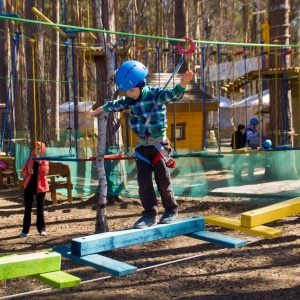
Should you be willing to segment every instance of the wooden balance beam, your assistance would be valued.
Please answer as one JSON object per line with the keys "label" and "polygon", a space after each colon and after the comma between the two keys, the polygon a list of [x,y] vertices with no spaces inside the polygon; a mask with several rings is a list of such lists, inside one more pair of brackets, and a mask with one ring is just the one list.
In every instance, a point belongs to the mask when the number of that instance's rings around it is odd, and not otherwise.
{"label": "wooden balance beam", "polygon": [[186,235],[194,232],[204,230],[204,218],[197,216],[177,219],[173,224],[159,224],[155,226],[144,229],[131,229],[119,231],[108,232],[72,239],[71,246],[71,253],[76,256],[83,256],[125,247],[144,243],[166,238],[169,238],[182,235]]}
{"label": "wooden balance beam", "polygon": [[102,233],[73,239],[70,246],[62,246],[54,247],[53,250],[59,252],[62,256],[111,274],[115,276],[122,276],[132,274],[138,271],[136,267],[95,253],[102,252],[148,242],[165,238],[169,238],[182,235],[210,242],[231,248],[239,248],[247,245],[247,241],[204,230],[204,218],[197,216],[190,217],[177,219],[173,224],[162,224],[144,229],[135,229],[131,228],[120,231]]}
{"label": "wooden balance beam", "polygon": [[277,220],[290,216],[300,213],[300,197],[296,198],[285,201],[264,207],[249,211],[241,214],[241,225],[248,228],[252,228],[259,225],[268,223]]}
{"label": "wooden balance beam", "polygon": [[80,257],[76,256],[71,253],[71,246],[59,246],[52,249],[59,253],[64,257],[68,258],[82,264],[87,265],[103,272],[109,273],[114,276],[121,276],[133,274],[137,271],[137,267],[132,265],[127,264],[101,255],[95,254],[88,255]]}
{"label": "wooden balance beam", "polygon": [[212,243],[227,247],[228,248],[239,248],[243,247],[247,245],[247,241],[245,240],[229,236],[224,235],[217,233],[205,230],[201,231],[200,231],[192,233],[188,235],[187,236],[201,240]]}
{"label": "wooden balance beam", "polygon": [[61,255],[56,252],[41,252],[39,253],[34,253],[22,255],[18,255],[16,254],[0,257],[0,280],[11,279],[21,277],[30,276],[45,283],[58,288],[67,288],[76,286],[81,283],[81,279],[67,273],[60,271],[61,263]]}
{"label": "wooden balance beam", "polygon": [[268,238],[274,238],[282,235],[282,230],[275,228],[264,226],[263,225],[257,226],[250,228],[243,226],[241,226],[241,221],[239,220],[233,219],[226,217],[215,215],[205,216],[205,221],[206,223],[218,226],[240,231],[251,234]]}
{"label": "wooden balance beam", "polygon": [[0,280],[3,280],[15,278],[27,276],[51,272],[59,271],[61,267],[61,254],[54,252],[42,252],[38,253],[33,253],[21,255],[12,255],[0,257]]}

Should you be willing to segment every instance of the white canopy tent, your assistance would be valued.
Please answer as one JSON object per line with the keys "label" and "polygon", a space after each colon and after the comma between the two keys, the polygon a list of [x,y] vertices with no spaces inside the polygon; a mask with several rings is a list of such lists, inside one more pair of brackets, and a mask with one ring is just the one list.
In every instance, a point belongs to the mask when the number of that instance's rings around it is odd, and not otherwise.
{"label": "white canopy tent", "polygon": [[[230,107],[233,111],[232,112],[234,117],[233,118],[236,128],[238,124],[243,124],[247,126],[251,118],[255,118],[259,119],[259,117],[256,111],[260,111],[264,108],[268,107],[270,102],[269,91],[268,89],[262,92],[261,97],[261,103],[259,99],[259,94],[256,94],[248,97],[242,100],[235,102],[232,103]],[[264,122],[264,126],[266,126],[269,122],[269,115],[264,113],[263,118],[267,118]],[[266,130],[266,128],[263,129]]]}
{"label": "white canopy tent", "polygon": [[[244,99],[234,103],[232,103],[230,107],[232,108],[249,107],[247,106],[251,107],[255,106],[256,108],[257,109],[259,105],[259,94],[254,94],[256,95],[250,96]],[[269,106],[269,91],[268,89],[263,91],[261,97],[262,97],[261,101],[261,105],[265,106]]]}
{"label": "white canopy tent", "polygon": [[[96,102],[89,101],[85,101],[87,102],[82,101],[77,103],[78,105],[78,120],[79,130],[85,131],[87,129],[89,133],[93,131],[97,133],[98,127],[98,119],[89,117],[86,115],[85,111],[90,111],[95,103]],[[66,102],[60,105],[59,106],[59,122],[60,130],[61,130],[65,131],[69,126],[69,122],[71,126],[74,126],[74,102]],[[48,109],[47,111],[49,118],[51,113],[51,109]]]}

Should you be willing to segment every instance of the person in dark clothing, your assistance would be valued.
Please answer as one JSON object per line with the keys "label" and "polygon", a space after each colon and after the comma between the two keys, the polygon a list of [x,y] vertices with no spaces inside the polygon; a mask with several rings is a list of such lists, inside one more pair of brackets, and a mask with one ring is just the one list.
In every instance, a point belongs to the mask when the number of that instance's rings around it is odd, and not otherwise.
{"label": "person in dark clothing", "polygon": [[[232,138],[231,145],[232,149],[240,149],[244,147],[245,147],[246,141],[245,129],[245,125],[241,124],[239,124],[237,130],[232,134]],[[234,154],[234,169],[233,167],[234,178],[236,182],[241,182],[242,180],[242,176],[241,176],[243,164],[243,155],[241,154]]]}
{"label": "person in dark clothing", "polygon": [[40,142],[36,142],[30,158],[25,162],[22,172],[22,176],[26,178],[24,182],[24,201],[25,209],[23,221],[23,228],[22,232],[18,237],[26,237],[30,235],[29,232],[31,223],[31,219],[32,205],[35,198],[37,206],[37,216],[36,227],[38,231],[41,236],[46,236],[45,226],[44,211],[44,204],[46,192],[49,191],[49,187],[46,175],[48,174],[49,170],[49,162],[44,160],[33,160],[34,157],[40,157],[44,155],[46,150],[45,144]]}

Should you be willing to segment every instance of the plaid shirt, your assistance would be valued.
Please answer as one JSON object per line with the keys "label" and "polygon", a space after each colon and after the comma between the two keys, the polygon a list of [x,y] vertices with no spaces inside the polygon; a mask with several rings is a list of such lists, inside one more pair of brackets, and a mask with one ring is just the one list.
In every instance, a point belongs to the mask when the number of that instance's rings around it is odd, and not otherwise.
{"label": "plaid shirt", "polygon": [[[145,134],[152,137],[164,136],[167,128],[167,110],[165,104],[179,100],[183,97],[185,90],[179,83],[172,89],[163,90],[158,87],[150,87],[146,86],[143,90],[141,97],[137,101],[127,96],[124,96],[116,100],[107,102],[103,107],[105,112],[115,111],[116,112],[127,109],[131,109],[130,116],[130,127],[134,134],[138,135],[142,134],[144,125],[149,115],[151,114],[150,123],[146,129]],[[155,108],[151,111],[156,102],[157,101]]]}

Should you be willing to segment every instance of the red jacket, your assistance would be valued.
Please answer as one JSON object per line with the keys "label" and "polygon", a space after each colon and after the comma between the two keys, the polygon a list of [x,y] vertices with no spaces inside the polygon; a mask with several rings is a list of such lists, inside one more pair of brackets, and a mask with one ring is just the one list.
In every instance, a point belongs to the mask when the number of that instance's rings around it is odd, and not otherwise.
{"label": "red jacket", "polygon": [[[38,176],[37,185],[37,191],[38,193],[45,192],[49,191],[49,187],[48,182],[46,175],[48,174],[49,170],[49,162],[45,160],[39,160]],[[31,178],[31,174],[27,173],[29,169],[33,169],[34,160],[32,158],[36,156],[33,149],[30,159],[28,159],[24,165],[22,172],[22,176],[26,177],[24,184],[24,189],[27,186]],[[43,156],[45,154],[46,148],[45,144],[40,142],[36,143],[41,147]]]}

